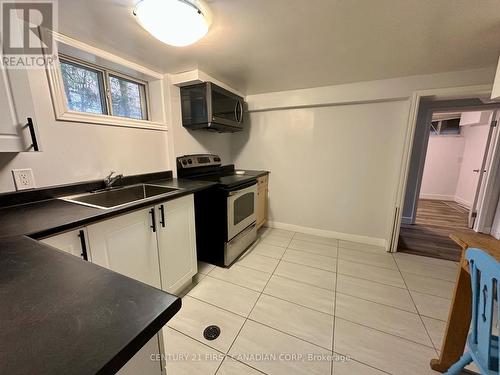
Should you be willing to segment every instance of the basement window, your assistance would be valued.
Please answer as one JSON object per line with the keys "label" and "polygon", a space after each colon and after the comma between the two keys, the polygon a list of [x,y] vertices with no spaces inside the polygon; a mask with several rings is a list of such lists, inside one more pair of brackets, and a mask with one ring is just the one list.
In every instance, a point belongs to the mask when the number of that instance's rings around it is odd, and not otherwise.
{"label": "basement window", "polygon": [[431,122],[431,135],[438,135],[442,136],[451,135],[460,135],[460,118],[456,118],[454,119],[450,119],[439,121],[435,121]]}
{"label": "basement window", "polygon": [[139,120],[148,120],[147,83],[135,79],[113,71],[65,56],[59,56],[61,71],[68,108],[72,111],[121,117]]}

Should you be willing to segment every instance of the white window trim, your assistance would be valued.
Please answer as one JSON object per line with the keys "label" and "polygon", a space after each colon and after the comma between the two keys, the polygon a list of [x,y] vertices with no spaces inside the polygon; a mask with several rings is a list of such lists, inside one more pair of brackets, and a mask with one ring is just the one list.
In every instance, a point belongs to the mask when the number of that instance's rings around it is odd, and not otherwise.
{"label": "white window trim", "polygon": [[156,93],[157,95],[161,95],[161,100],[162,106],[160,116],[161,121],[143,120],[100,114],[94,114],[69,110],[64,88],[64,83],[62,77],[59,60],[47,67],[47,76],[56,120],[74,122],[144,129],[162,131],[168,131],[166,120],[163,75],[107,52],[88,45],[63,35],[54,32],[53,34],[56,41],[70,46],[111,62],[133,70],[147,77],[152,81],[159,82],[160,86]]}

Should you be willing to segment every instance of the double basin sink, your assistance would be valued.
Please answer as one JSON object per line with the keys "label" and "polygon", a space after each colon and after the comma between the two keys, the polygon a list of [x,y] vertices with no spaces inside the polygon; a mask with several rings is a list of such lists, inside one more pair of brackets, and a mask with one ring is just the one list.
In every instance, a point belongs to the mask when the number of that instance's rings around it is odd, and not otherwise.
{"label": "double basin sink", "polygon": [[60,198],[63,200],[83,205],[104,209],[109,209],[137,202],[161,195],[168,195],[176,192],[182,189],[149,184],[140,184],[123,187],[110,188],[100,191]]}

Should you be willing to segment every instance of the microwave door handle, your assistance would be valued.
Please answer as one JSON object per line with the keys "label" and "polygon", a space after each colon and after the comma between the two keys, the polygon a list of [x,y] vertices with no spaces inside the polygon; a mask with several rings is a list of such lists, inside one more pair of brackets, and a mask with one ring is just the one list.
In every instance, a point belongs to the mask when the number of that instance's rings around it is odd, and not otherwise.
{"label": "microwave door handle", "polygon": [[238,122],[241,123],[243,122],[243,112],[244,114],[243,103],[239,100],[238,99],[237,106],[239,103],[240,111],[240,117]]}
{"label": "microwave door handle", "polygon": [[234,110],[234,114],[236,122],[239,122],[238,115],[238,105],[239,101],[237,100],[235,104]]}

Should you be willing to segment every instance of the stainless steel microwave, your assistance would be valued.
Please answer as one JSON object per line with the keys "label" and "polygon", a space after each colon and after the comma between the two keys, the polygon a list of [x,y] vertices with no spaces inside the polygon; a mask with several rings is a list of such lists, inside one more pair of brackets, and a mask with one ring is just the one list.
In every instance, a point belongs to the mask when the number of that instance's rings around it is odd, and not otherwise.
{"label": "stainless steel microwave", "polygon": [[210,82],[204,82],[202,83],[181,87],[181,96],[182,122],[184,127],[190,129],[202,129],[220,132],[235,132],[243,130],[243,122],[244,102],[243,98],[225,89]]}

